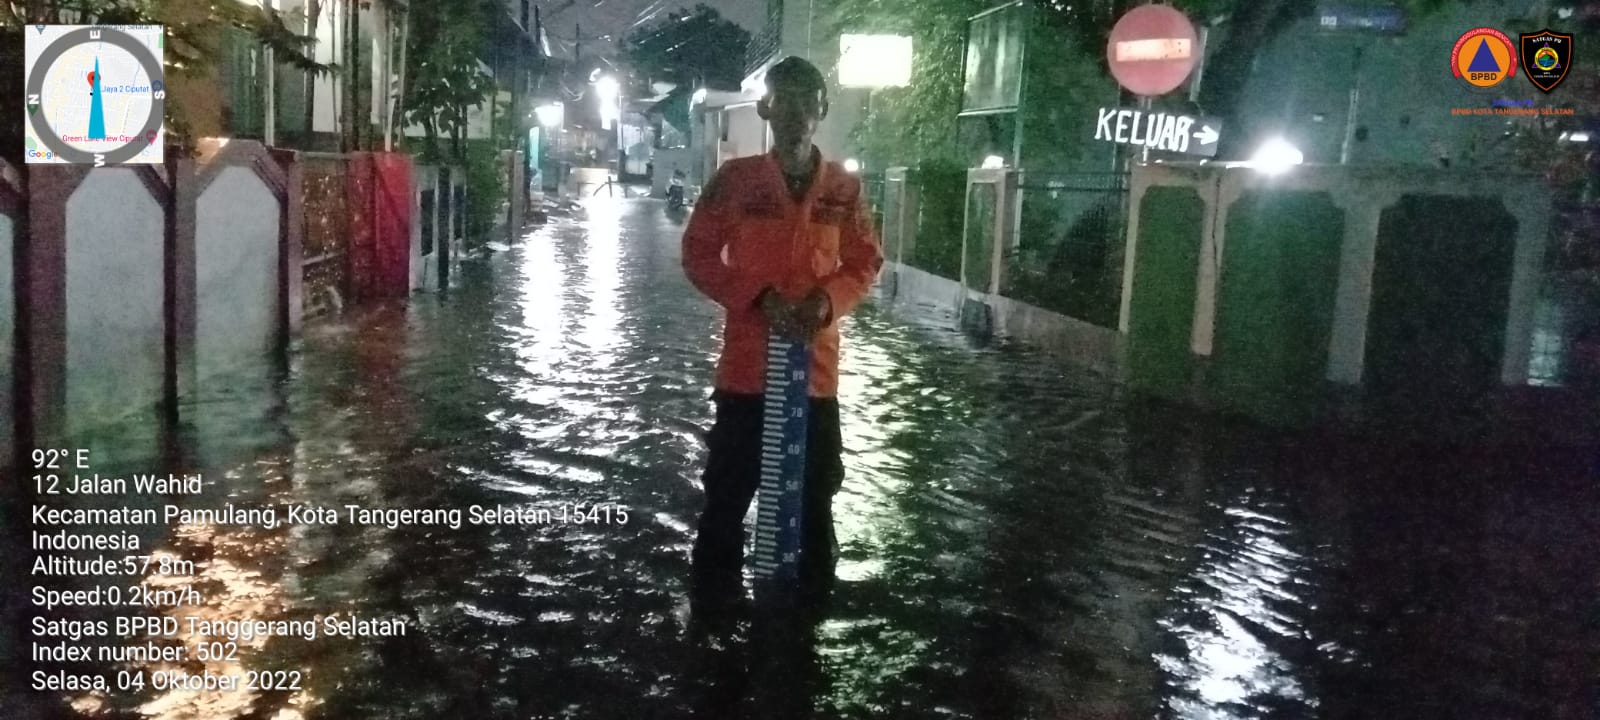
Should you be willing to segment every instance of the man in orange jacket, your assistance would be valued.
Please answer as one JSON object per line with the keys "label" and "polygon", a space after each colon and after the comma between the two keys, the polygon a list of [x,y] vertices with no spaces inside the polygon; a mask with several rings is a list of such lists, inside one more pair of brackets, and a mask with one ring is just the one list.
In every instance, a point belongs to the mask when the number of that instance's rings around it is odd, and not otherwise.
{"label": "man in orange jacket", "polygon": [[728,160],[708,183],[683,236],[683,266],[692,284],[726,310],[724,342],[715,377],[716,420],[708,438],[709,456],[702,480],[706,499],[693,552],[692,605],[701,610],[720,608],[742,597],[743,521],[759,482],[764,377],[769,329],[807,342],[812,351],[806,487],[802,513],[801,600],[816,606],[824,602],[832,589],[835,557],[831,503],[843,480],[842,445],[837,398],[840,320],[866,298],[884,259],[863,199],[859,178],[821,156],[811,139],[827,111],[826,86],[820,71],[804,59],[789,56],[767,73],[768,93],[757,105],[759,115],[770,124],[776,147],[769,154]]}

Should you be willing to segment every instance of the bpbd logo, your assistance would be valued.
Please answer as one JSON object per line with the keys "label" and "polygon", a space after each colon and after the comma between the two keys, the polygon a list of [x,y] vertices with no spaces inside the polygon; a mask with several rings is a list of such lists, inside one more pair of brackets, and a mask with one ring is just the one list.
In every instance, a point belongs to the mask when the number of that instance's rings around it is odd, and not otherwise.
{"label": "bpbd logo", "polygon": [[1483,27],[1468,31],[1457,40],[1451,52],[1451,66],[1454,76],[1463,80],[1471,90],[1485,93],[1516,73],[1517,56],[1510,38],[1503,33],[1492,28]]}

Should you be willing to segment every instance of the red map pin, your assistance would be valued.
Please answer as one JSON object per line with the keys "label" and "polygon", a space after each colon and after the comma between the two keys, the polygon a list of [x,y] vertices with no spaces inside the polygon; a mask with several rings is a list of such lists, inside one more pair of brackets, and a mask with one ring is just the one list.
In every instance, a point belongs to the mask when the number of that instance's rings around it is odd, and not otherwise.
{"label": "red map pin", "polygon": [[87,74],[87,82],[92,86],[94,82],[95,75],[94,71]]}

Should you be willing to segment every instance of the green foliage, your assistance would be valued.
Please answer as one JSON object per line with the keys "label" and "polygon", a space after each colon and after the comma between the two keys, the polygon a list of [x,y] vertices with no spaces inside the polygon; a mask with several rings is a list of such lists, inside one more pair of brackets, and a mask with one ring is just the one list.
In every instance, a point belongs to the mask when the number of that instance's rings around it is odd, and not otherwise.
{"label": "green foliage", "polygon": [[218,27],[234,27],[250,33],[258,42],[274,50],[276,60],[301,70],[320,73],[331,70],[332,66],[319,63],[307,54],[315,39],[289,30],[280,11],[242,2],[221,3],[197,0],[79,0],[56,3],[57,8],[44,8],[44,17],[26,18],[17,3],[0,4],[0,26],[26,25],[32,22],[57,22],[60,10],[73,10],[83,13],[81,22],[93,22],[106,25],[164,25],[167,39],[167,68],[181,71],[213,66],[217,60],[215,35]]}
{"label": "green foliage", "polygon": [[[482,106],[495,90],[494,80],[479,70],[479,57],[487,57],[491,6],[480,0],[412,0],[406,64],[406,88],[402,107],[403,116],[424,128],[425,137],[418,153],[425,162],[463,161],[468,153],[464,146],[468,109]],[[448,149],[440,149],[437,139],[448,136],[453,141]]]}
{"label": "green foliage", "polygon": [[913,266],[949,279],[959,279],[965,206],[966,168],[964,164],[949,160],[930,160],[922,163],[910,173],[909,179],[920,191],[920,202],[915,237],[907,262]]}
{"label": "green foliage", "polygon": [[743,60],[751,38],[750,33],[738,25],[725,19],[713,8],[700,4],[691,10],[668,13],[666,17],[635,30],[623,40],[623,51],[631,67],[648,81],[663,81],[691,87],[702,86],[726,90],[737,90],[743,77]]}
{"label": "green foliage", "polygon": [[507,191],[507,184],[503,177],[503,164],[500,160],[500,151],[493,140],[472,140],[464,143],[464,155],[460,160],[465,173],[468,199],[466,209],[467,239],[468,243],[478,243],[489,236],[501,214]]}
{"label": "green foliage", "polygon": [[1120,300],[1121,256],[1124,206],[1122,192],[1113,188],[1101,191],[1036,189],[1024,194],[1021,212],[1020,247],[1008,260],[1007,286],[1002,290],[1007,296],[1105,327],[1114,327]]}
{"label": "green foliage", "polygon": [[1106,66],[1103,49],[1111,20],[1103,6],[1092,3],[1053,10],[1047,6],[1036,9],[1029,31],[1024,72],[1023,143],[1019,166],[1034,170],[1111,170],[1114,146],[1093,142],[1095,115],[1091,108],[1118,104],[1121,95]]}
{"label": "green foliage", "polygon": [[838,19],[834,28],[840,32],[905,34],[913,37],[914,53],[912,81],[908,87],[875,91],[869,111],[854,133],[862,147],[863,161],[871,168],[934,162],[966,162],[955,142],[956,115],[959,111],[963,80],[960,59],[965,53],[966,18],[987,8],[987,0],[831,0]]}

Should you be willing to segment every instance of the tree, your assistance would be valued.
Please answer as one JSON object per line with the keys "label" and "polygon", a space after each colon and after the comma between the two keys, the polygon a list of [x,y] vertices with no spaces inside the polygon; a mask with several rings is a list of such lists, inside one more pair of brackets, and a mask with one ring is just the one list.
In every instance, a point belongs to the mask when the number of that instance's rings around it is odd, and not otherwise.
{"label": "tree", "polygon": [[871,108],[854,134],[862,146],[863,159],[871,167],[886,167],[894,164],[961,163],[955,144],[956,115],[960,110],[963,76],[959,58],[964,57],[967,18],[987,8],[988,0],[832,0],[837,20],[834,28],[840,32],[893,33],[912,36],[914,50],[912,81],[907,87],[875,91]]}
{"label": "tree", "polygon": [[[401,103],[405,117],[423,128],[424,138],[419,154],[425,159],[435,161],[445,157],[458,161],[465,157],[464,142],[469,109],[481,107],[495,90],[494,81],[480,70],[479,58],[485,56],[488,45],[490,7],[477,0],[461,3],[444,0],[411,0],[405,70],[406,85]],[[442,153],[437,142],[442,135],[452,141],[447,155]]]}
{"label": "tree", "polygon": [[683,86],[698,86],[730,90],[738,89],[743,78],[745,52],[751,40],[750,33],[738,25],[723,18],[715,9],[702,4],[688,11],[672,12],[662,19],[633,31],[623,40],[623,52],[632,67],[649,81],[671,82]]}

